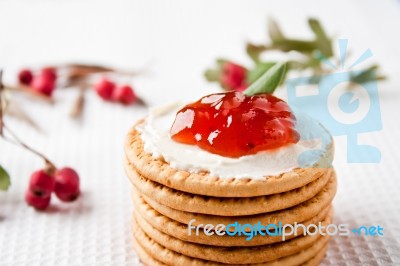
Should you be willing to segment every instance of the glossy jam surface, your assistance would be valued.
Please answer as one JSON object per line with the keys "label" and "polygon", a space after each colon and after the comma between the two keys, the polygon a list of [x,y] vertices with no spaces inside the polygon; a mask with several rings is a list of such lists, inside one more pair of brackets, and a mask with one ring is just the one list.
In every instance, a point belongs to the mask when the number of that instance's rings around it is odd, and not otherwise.
{"label": "glossy jam surface", "polygon": [[263,94],[252,96],[246,96],[240,92],[229,92],[209,95],[202,98],[197,102],[187,105],[178,111],[174,122],[170,131],[172,139],[181,143],[195,145],[212,153],[227,157],[237,158],[246,155],[254,154],[260,151],[275,149],[289,144],[298,142],[299,136],[295,129],[296,120],[287,103],[269,94]]}

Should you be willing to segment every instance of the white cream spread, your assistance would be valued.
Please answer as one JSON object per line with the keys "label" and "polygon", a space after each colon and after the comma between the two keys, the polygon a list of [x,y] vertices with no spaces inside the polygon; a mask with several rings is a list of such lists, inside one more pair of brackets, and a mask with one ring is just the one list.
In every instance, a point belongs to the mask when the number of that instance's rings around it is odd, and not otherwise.
{"label": "white cream spread", "polygon": [[156,158],[163,157],[165,161],[169,163],[171,167],[192,172],[208,171],[212,176],[218,176],[222,178],[252,178],[257,179],[267,176],[277,175],[291,170],[297,167],[309,166],[318,164],[326,154],[331,152],[329,149],[332,140],[330,135],[319,123],[305,115],[296,114],[297,122],[296,129],[302,137],[297,144],[292,144],[276,149],[267,151],[263,151],[253,155],[248,155],[237,158],[228,158],[205,151],[194,145],[182,144],[174,141],[170,137],[169,131],[174,121],[177,111],[184,105],[175,103],[165,106],[150,109],[150,112],[143,125],[138,126],[144,145],[144,150]]}

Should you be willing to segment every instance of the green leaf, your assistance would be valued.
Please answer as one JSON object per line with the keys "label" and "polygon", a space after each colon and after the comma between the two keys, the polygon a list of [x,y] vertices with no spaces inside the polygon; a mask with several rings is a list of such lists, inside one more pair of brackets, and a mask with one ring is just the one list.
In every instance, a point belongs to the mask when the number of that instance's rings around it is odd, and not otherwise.
{"label": "green leaf", "polygon": [[251,43],[247,43],[246,47],[246,51],[249,56],[254,62],[258,63],[260,60],[260,54],[265,51],[267,50],[266,46],[262,45],[256,45]]}
{"label": "green leaf", "polygon": [[254,82],[259,78],[269,69],[277,63],[275,62],[261,62],[263,63],[258,63],[255,67],[248,72],[247,79],[247,83],[250,84]]}
{"label": "green leaf", "polygon": [[318,49],[319,49],[321,53],[323,53],[325,57],[332,57],[333,55],[332,43],[330,39],[326,34],[320,22],[316,19],[310,18],[308,21],[310,27],[316,36],[316,41],[318,44]]}
{"label": "green leaf", "polygon": [[220,71],[215,69],[207,69],[204,73],[205,78],[210,82],[214,82],[219,81]]}
{"label": "green leaf", "polygon": [[228,60],[222,58],[218,58],[216,61],[216,67],[214,68],[207,69],[204,73],[205,78],[210,82],[219,82],[219,79],[221,74],[221,70],[223,66]]}
{"label": "green leaf", "polygon": [[225,63],[229,61],[229,60],[222,58],[218,58],[216,61],[217,66],[219,69],[222,68],[222,67]]}
{"label": "green leaf", "polygon": [[284,51],[284,52],[295,51],[307,53],[310,53],[316,49],[317,49],[317,43],[314,41],[308,41],[293,39],[282,39],[280,40],[274,40],[271,49],[278,49]]}
{"label": "green leaf", "polygon": [[268,24],[269,24],[268,27],[269,37],[270,35],[271,40],[276,40],[283,39],[285,38],[277,22],[277,21],[272,18],[270,18]]}
{"label": "green leaf", "polygon": [[365,84],[372,81],[383,80],[386,78],[382,76],[377,76],[377,73],[378,65],[373,65],[363,70],[359,71],[354,74],[350,76],[350,81],[352,82],[361,84]]}
{"label": "green leaf", "polygon": [[324,29],[323,28],[321,24],[318,20],[313,18],[309,18],[308,21],[310,27],[313,32],[314,32],[317,37],[317,39],[322,39],[329,40],[329,39],[326,34]]}
{"label": "green leaf", "polygon": [[279,62],[281,63],[276,63],[274,66],[269,69],[258,79],[247,88],[244,92],[247,96],[248,96],[265,93],[270,94],[272,94],[281,82],[286,73],[287,63],[285,62]]}
{"label": "green leaf", "polygon": [[9,174],[6,171],[1,165],[0,167],[0,190],[6,191],[10,187],[11,183]]}

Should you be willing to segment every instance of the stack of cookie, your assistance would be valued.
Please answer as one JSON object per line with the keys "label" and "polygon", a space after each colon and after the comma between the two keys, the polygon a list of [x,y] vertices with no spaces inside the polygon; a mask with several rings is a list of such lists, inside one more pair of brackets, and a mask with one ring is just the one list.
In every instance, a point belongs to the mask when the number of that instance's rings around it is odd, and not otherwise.
{"label": "stack of cookie", "polygon": [[[175,169],[161,158],[155,158],[144,151],[144,145],[139,132],[134,128],[128,136],[125,148],[126,155],[125,168],[128,176],[133,186],[132,197],[135,209],[133,217],[133,230],[135,250],[144,264],[149,265],[303,265],[318,265],[325,255],[329,236],[323,236],[315,230],[311,233],[304,235],[304,231],[310,224],[323,226],[331,223],[333,214],[331,204],[336,191],[336,176],[333,168],[298,168],[278,176],[270,176],[263,179],[241,178],[221,178],[202,173],[192,173]],[[303,225],[293,229],[286,228],[284,241],[277,228],[266,234],[266,228],[256,233],[250,225],[280,224],[285,225],[299,223]],[[242,225],[241,232],[235,230],[239,227],[221,228],[231,224]]]}

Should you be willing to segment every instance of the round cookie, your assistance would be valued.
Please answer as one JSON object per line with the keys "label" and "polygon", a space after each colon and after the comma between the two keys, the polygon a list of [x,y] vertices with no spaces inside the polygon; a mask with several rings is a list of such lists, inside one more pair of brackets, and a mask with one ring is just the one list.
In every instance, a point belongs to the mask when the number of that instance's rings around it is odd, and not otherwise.
{"label": "round cookie", "polygon": [[[212,266],[221,265],[251,265],[256,266],[267,265],[300,265],[309,261],[320,254],[324,249],[330,237],[319,237],[317,241],[306,249],[294,254],[274,260],[267,261],[260,263],[256,263],[252,264],[247,261],[245,257],[236,264],[229,264],[195,258],[191,256],[189,256],[173,251],[158,243],[150,237],[134,222],[133,233],[136,240],[135,246],[140,246],[141,250],[145,252],[151,258],[167,265],[176,266],[184,265],[203,266],[208,265]],[[222,256],[224,257],[232,257],[228,248],[227,253]],[[179,242],[174,244],[179,245]],[[141,254],[139,251],[139,257]]]}
{"label": "round cookie", "polygon": [[[317,242],[320,237],[325,238],[319,235],[314,235],[300,236],[287,241],[277,243],[268,245],[249,247],[221,247],[206,245],[192,243],[183,241],[163,233],[157,230],[144,220],[137,217],[136,221],[136,226],[139,226],[145,234],[161,245],[171,250],[179,253],[185,255],[201,259],[214,261],[222,263],[233,264],[239,264],[243,261],[253,264],[274,260],[297,253],[313,245]],[[324,223],[325,226],[332,221],[328,221]],[[229,256],[225,255],[229,252]]]}
{"label": "round cookie", "polygon": [[134,237],[133,238],[133,246],[137,254],[141,261],[144,265],[153,266],[165,266],[167,265],[153,258],[150,254],[145,251],[143,247],[139,244],[138,240]]}
{"label": "round cookie", "polygon": [[[279,236],[267,236],[255,235],[251,241],[246,241],[246,236],[226,236],[228,235],[219,236],[215,234],[209,236],[204,234],[204,233],[201,229],[197,236],[194,232],[192,235],[188,235],[187,225],[171,219],[161,214],[152,208],[141,198],[135,203],[135,214],[138,220],[144,219],[156,229],[166,234],[184,241],[201,244],[217,246],[226,246],[230,247],[239,246],[257,246],[281,242],[282,238]],[[306,226],[310,224],[317,224],[325,219],[332,220],[333,212],[331,205],[322,210],[314,217],[301,223]],[[296,235],[301,236],[304,231],[300,228],[299,228]],[[295,234],[287,236],[287,240],[295,237]]]}
{"label": "round cookie", "polygon": [[324,258],[326,254],[328,247],[328,242],[313,258],[305,262],[302,266],[316,266],[320,265],[320,264]]}
{"label": "round cookie", "polygon": [[[144,151],[144,144],[139,133],[134,127],[129,133],[125,142],[125,153],[129,161],[140,174],[146,178],[174,189],[190,193],[209,196],[222,197],[250,197],[275,194],[292,190],[303,186],[321,177],[329,168],[313,167],[315,168],[297,168],[289,172],[281,174],[277,176],[267,176],[262,179],[242,178],[220,178],[215,176],[211,176],[206,172],[196,173],[175,169],[162,159],[155,158]],[[326,158],[321,158],[321,160],[327,160],[327,158],[332,158],[333,150],[333,143],[328,148]],[[320,163],[323,165],[330,165],[330,159],[328,163]]]}
{"label": "round cookie", "polygon": [[[307,258],[308,255],[311,259],[302,263],[302,260],[298,263],[294,262],[299,259],[299,254],[292,255],[288,257],[279,259],[278,260],[261,264],[249,264],[255,266],[261,266],[259,265],[268,266],[293,266],[301,264],[304,266],[318,266],[323,259],[326,253],[329,244],[325,244],[325,246],[314,255],[312,254],[311,250],[305,251],[311,255],[303,254],[303,259]],[[138,242],[134,236],[133,239],[133,244],[134,248],[140,259],[145,265],[158,266],[165,266],[167,265],[153,258]],[[221,265],[228,265],[226,264],[218,264]],[[240,266],[246,265],[245,263]],[[293,264],[289,263],[293,262]],[[182,256],[184,255],[179,255]]]}
{"label": "round cookie", "polygon": [[301,203],[313,197],[325,186],[328,181],[335,173],[333,168],[326,172],[324,175],[302,187],[290,191],[272,195],[244,198],[222,198],[197,195],[179,191],[162,185],[146,178],[140,175],[126,159],[125,162],[125,169],[129,178],[138,191],[142,194],[161,204],[177,210],[189,212],[225,216],[231,216],[250,215],[276,211],[291,207]]}
{"label": "round cookie", "polygon": [[283,210],[267,213],[245,216],[220,216],[185,212],[173,209],[164,205],[158,203],[144,195],[140,196],[139,193],[133,186],[132,191],[132,197],[135,203],[141,196],[154,210],[176,221],[187,224],[192,220],[192,225],[201,227],[207,224],[217,225],[218,224],[225,224],[225,225],[237,222],[241,224],[255,224],[261,221],[262,225],[272,224],[276,224],[281,221],[284,224],[291,224],[308,220],[317,215],[319,212],[330,204],[336,192],[336,178],[334,175],[322,190],[314,197],[296,206]]}

